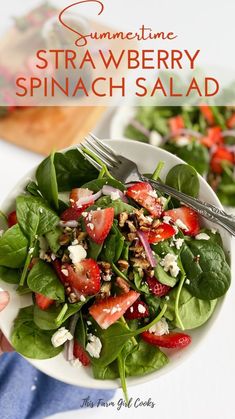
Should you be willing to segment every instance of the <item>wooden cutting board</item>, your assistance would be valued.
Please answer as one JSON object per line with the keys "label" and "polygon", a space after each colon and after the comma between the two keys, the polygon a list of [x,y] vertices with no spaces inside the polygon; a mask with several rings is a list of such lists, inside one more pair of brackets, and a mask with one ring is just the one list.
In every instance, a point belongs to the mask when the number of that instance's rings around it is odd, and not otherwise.
{"label": "wooden cutting board", "polygon": [[[0,138],[25,148],[41,154],[46,155],[52,151],[67,147],[80,142],[89,131],[92,131],[100,120],[107,108],[103,106],[91,107],[78,106],[74,107],[37,107],[17,110],[0,119]],[[20,60],[23,63],[27,56],[18,57],[17,54],[24,49],[21,45],[26,46],[25,51],[28,53],[27,49],[30,44],[30,40],[37,35],[34,29],[30,30],[25,33],[20,33],[16,28],[12,28],[1,40],[0,45],[0,55],[10,67],[17,71],[18,69],[14,67],[16,55],[17,57],[17,66]],[[119,51],[127,46],[126,41],[121,40],[117,40],[112,45],[112,49],[114,53]],[[100,25],[95,22],[90,22],[90,26],[93,31],[104,32],[113,30]],[[128,48],[136,48],[135,42],[128,42]],[[120,73],[125,70],[120,67]]]}

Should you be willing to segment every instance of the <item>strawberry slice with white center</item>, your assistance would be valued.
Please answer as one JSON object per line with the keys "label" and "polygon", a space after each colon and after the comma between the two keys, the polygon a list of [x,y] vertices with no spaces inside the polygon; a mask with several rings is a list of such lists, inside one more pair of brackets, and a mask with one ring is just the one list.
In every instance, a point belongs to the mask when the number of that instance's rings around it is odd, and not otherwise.
{"label": "strawberry slice with white center", "polygon": [[160,347],[176,349],[180,349],[184,348],[190,344],[191,342],[191,337],[188,335],[184,333],[170,333],[165,335],[159,336],[152,333],[148,331],[141,333],[141,337],[148,343],[152,345]]}
{"label": "strawberry slice with white center", "polygon": [[105,240],[108,235],[113,223],[114,219],[114,208],[104,208],[106,209],[102,209],[88,212],[84,217],[84,219],[86,230],[88,234],[92,239],[95,243],[100,244]]}
{"label": "strawberry slice with white center", "polygon": [[185,235],[194,236],[198,234],[200,229],[199,217],[198,213],[191,209],[185,206],[183,206],[178,208],[170,210],[164,212],[164,216],[170,217],[173,222],[175,222],[176,226],[180,228],[184,233]]}
{"label": "strawberry slice with white center", "polygon": [[174,236],[175,234],[175,229],[170,224],[162,223],[156,229],[152,230],[150,230],[147,234],[147,239],[150,244],[154,244],[165,240]]}
{"label": "strawberry slice with white center", "polygon": [[89,308],[89,312],[94,319],[99,325],[102,329],[106,329],[118,320],[127,311],[130,306],[132,306],[135,301],[139,298],[140,294],[132,290],[127,293],[114,297],[109,297],[105,299],[99,301],[95,303]]}
{"label": "strawberry slice with white center", "polygon": [[161,215],[163,210],[162,206],[159,202],[156,193],[149,183],[145,182],[138,182],[131,186],[127,189],[126,195],[134,200],[143,207],[154,217],[159,218]]}
{"label": "strawberry slice with white center", "polygon": [[97,294],[100,290],[101,284],[101,276],[100,269],[96,261],[92,259],[86,259],[76,264],[75,268],[71,265],[67,264],[63,264],[62,274],[66,273],[66,282],[68,282],[71,288],[77,291],[77,293],[84,296]]}
{"label": "strawberry slice with white center", "polygon": [[45,310],[49,308],[54,302],[54,300],[47,297],[41,294],[37,293],[35,293],[35,300],[37,305],[41,310]]}
{"label": "strawberry slice with white center", "polygon": [[[83,210],[88,207],[94,204],[94,200],[92,196],[93,195],[93,191],[92,191],[87,188],[75,188],[74,190],[73,188],[70,194],[70,203],[71,207],[77,208],[82,206]],[[83,197],[84,198],[88,198],[88,202],[87,202],[84,204],[82,204]],[[81,205],[79,205],[79,201],[81,200]]]}

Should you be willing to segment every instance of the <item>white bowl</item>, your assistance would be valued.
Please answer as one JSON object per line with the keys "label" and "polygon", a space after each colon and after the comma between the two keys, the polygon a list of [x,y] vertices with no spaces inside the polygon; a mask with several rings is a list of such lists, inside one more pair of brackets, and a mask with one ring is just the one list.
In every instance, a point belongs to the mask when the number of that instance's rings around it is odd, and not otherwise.
{"label": "white bowl", "polygon": [[[107,389],[120,387],[119,380],[97,380],[92,377],[92,373],[89,369],[83,368],[77,369],[72,367],[64,358],[62,354],[56,357],[48,360],[37,360],[27,359],[31,364],[45,373],[55,378],[70,384],[87,387]],[[135,161],[143,173],[152,172],[155,168],[158,161],[162,160],[166,163],[161,175],[163,179],[171,168],[182,161],[175,156],[162,149],[138,142],[121,140],[107,140],[107,143],[112,145],[113,149],[119,153]],[[195,350],[199,344],[203,341],[206,336],[216,325],[216,319],[220,312],[224,299],[222,299],[218,305],[211,319],[203,326],[190,332],[192,339],[192,344],[187,348],[177,352],[173,351],[169,352],[170,362],[167,366],[158,371],[142,377],[127,378],[128,386],[143,383],[158,378],[162,375],[170,372],[188,358]],[[20,308],[31,304],[31,297],[27,296],[19,297],[15,290],[15,286],[9,285],[0,281],[0,286],[5,290],[10,291],[10,302],[7,308],[0,314],[0,327],[5,335],[9,338],[13,322]],[[7,213],[14,208],[14,200],[23,190],[29,179],[34,177],[34,169],[18,183],[14,189],[8,196],[0,208]],[[202,177],[200,177],[200,198],[217,206],[222,208],[218,198]],[[231,241],[230,237],[225,231],[218,229],[221,233],[225,250],[229,255],[231,251]],[[215,227],[212,223],[206,222],[204,224],[210,228]]]}

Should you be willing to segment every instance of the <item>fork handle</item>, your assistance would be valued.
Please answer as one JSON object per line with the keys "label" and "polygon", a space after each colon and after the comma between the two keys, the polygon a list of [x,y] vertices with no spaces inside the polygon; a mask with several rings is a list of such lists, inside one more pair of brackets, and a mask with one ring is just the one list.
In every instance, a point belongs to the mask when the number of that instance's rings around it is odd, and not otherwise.
{"label": "fork handle", "polygon": [[233,236],[235,236],[235,216],[228,214],[224,211],[213,205],[187,195],[182,192],[180,192],[173,188],[158,181],[147,178],[143,176],[142,179],[150,183],[153,187],[158,189],[162,191],[167,194],[172,196],[180,201],[197,212],[205,218],[212,222],[213,222],[219,225],[229,232]]}

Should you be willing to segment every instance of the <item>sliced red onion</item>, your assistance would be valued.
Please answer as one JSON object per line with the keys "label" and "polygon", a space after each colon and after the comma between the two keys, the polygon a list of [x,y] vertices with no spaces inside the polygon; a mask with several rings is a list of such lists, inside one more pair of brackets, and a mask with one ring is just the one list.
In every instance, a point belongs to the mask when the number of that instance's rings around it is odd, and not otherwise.
{"label": "sliced red onion", "polygon": [[134,117],[132,120],[131,118],[130,125],[131,125],[137,130],[139,131],[148,138],[150,137],[151,131],[150,131],[142,124],[137,120]]}
{"label": "sliced red onion", "polygon": [[[198,139],[200,139],[203,135],[200,133],[191,129],[182,128],[184,129],[179,129],[177,133],[177,137],[179,135],[185,135],[192,136]],[[167,135],[163,137],[164,141],[167,141],[172,138],[176,137],[175,133],[174,135],[170,133]]]}
{"label": "sliced red onion", "polygon": [[78,208],[84,206],[82,205],[88,204],[92,201],[96,201],[102,194],[101,190],[100,192],[99,190],[96,194],[92,194],[85,197],[80,198],[76,203],[76,204]]}
{"label": "sliced red onion", "polygon": [[[74,338],[71,340],[66,342],[65,345],[65,353],[66,359],[67,361],[71,361],[75,358],[73,353],[74,349]],[[79,314],[77,314],[73,316],[71,320],[69,329],[70,333],[74,336],[77,322],[79,317]]]}
{"label": "sliced red onion", "polygon": [[157,263],[157,262],[154,256],[151,248],[150,245],[147,240],[145,235],[142,231],[138,230],[137,233],[142,243],[146,253],[148,259],[152,268],[156,267]]}
{"label": "sliced red onion", "polygon": [[113,187],[109,185],[104,185],[102,189],[103,196],[104,195],[109,196],[111,196],[112,193],[118,193],[119,195],[119,197],[123,202],[128,203],[128,201],[124,193],[118,189]]}
{"label": "sliced red onion", "polygon": [[231,136],[235,137],[235,130],[226,130],[221,133],[222,137],[227,137]]}

